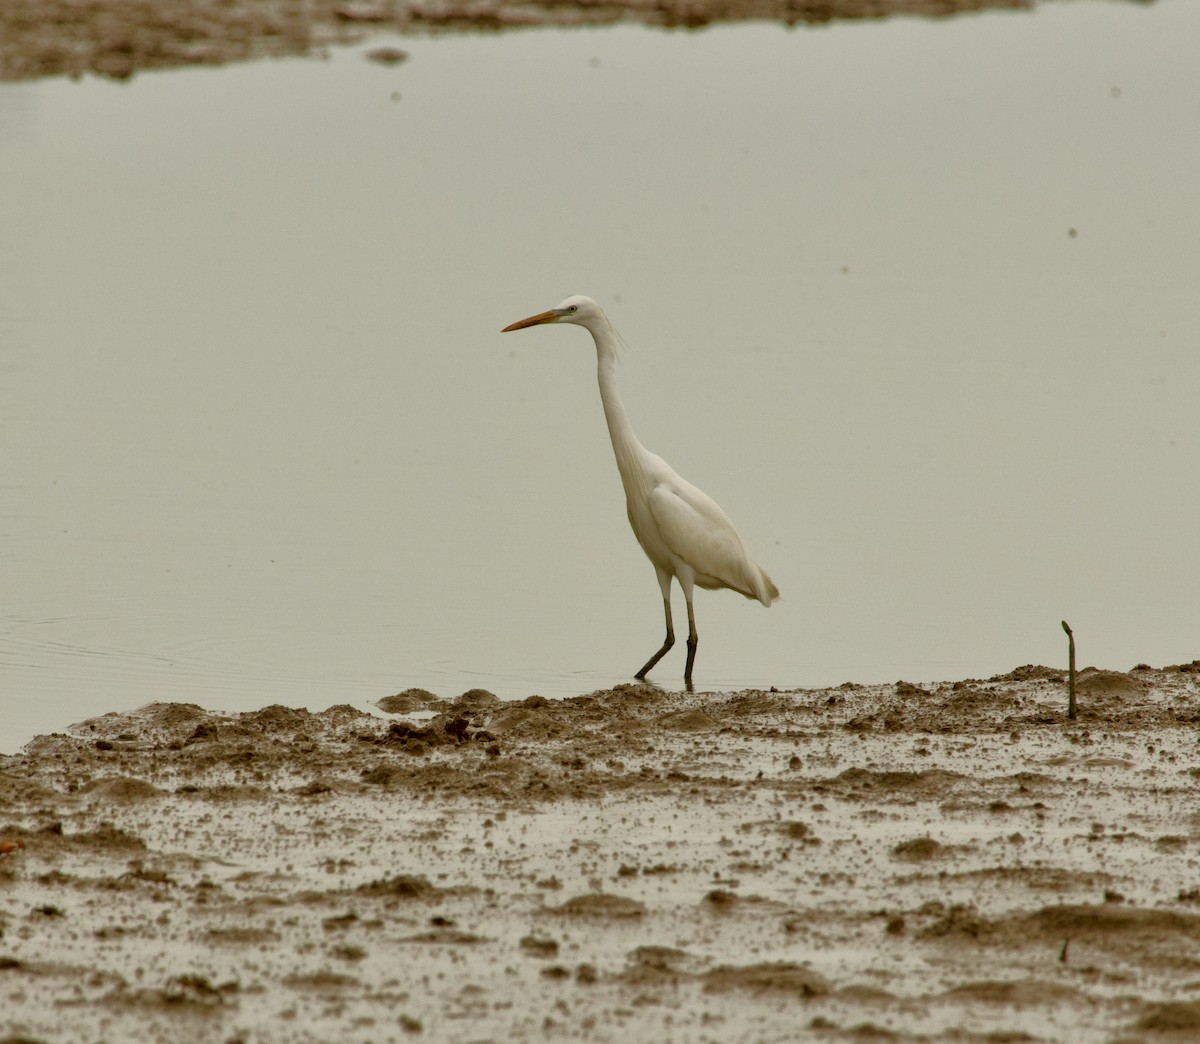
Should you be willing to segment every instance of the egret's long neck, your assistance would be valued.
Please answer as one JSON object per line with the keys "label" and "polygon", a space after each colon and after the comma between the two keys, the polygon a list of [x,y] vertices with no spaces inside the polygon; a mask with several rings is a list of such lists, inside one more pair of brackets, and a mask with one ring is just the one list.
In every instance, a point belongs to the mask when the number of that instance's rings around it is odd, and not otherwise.
{"label": "egret's long neck", "polygon": [[595,341],[597,352],[597,373],[601,399],[619,472],[628,495],[642,473],[642,468],[638,466],[640,454],[644,452],[635,435],[617,389],[615,369],[617,360],[616,337],[610,323],[605,319],[588,327]]}

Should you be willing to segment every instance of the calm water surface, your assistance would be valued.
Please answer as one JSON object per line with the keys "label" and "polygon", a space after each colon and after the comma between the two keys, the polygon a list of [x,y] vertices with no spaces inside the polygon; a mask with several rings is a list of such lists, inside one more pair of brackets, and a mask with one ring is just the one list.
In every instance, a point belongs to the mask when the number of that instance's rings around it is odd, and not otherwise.
{"label": "calm water surface", "polygon": [[[1200,83],[1195,64],[1200,4],[1166,0],[1153,5],[1067,4],[939,22],[904,20],[793,30],[758,24],[670,34],[638,28],[407,40],[408,64],[382,69],[352,50],[312,60],[140,75],[130,83],[48,81],[0,88],[0,751],[85,717],[163,699],[220,707],[360,705],[415,684],[449,696],[478,684],[506,697],[574,694],[628,679],[662,637],[657,584],[628,529],[597,395],[591,339],[573,327],[499,336],[500,327],[579,291],[601,300],[630,345],[622,361],[623,396],[643,441],[722,502],[785,596],[770,612],[730,594],[698,594],[698,685],[708,688],[956,678],[1065,659],[1064,617],[1076,628],[1082,662],[1124,668],[1200,657],[1197,622],[1199,481]],[[663,685],[679,685],[682,647],[655,671]]]}

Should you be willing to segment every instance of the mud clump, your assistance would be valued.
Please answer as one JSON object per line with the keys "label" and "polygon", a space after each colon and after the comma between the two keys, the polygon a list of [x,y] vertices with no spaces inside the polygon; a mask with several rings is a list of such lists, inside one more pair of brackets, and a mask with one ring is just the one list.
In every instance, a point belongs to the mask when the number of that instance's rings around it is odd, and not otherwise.
{"label": "mud clump", "polygon": [[1039,665],[1023,665],[1003,674],[996,675],[989,679],[990,682],[1021,682],[1035,680],[1044,680],[1054,682],[1061,682],[1065,680],[1064,672],[1060,669]]}
{"label": "mud clump", "polygon": [[124,804],[136,803],[149,800],[162,794],[160,789],[143,780],[124,777],[118,777],[90,781],[79,792],[108,802]]}
{"label": "mud clump", "polygon": [[567,917],[606,920],[637,919],[645,916],[646,910],[644,903],[628,898],[607,894],[596,893],[573,897],[548,912]]}
{"label": "mud clump", "polygon": [[961,1002],[968,1001],[991,1005],[1004,1005],[1026,1007],[1076,1002],[1083,1000],[1078,990],[1070,986],[1031,980],[1015,981],[988,981],[967,983],[953,988],[943,995],[946,1000]]}
{"label": "mud clump", "polygon": [[356,890],[358,894],[366,896],[411,900],[423,900],[436,897],[439,892],[424,876],[410,875],[399,875],[392,877],[384,878],[361,885]]}
{"label": "mud clump", "polygon": [[719,723],[708,714],[700,710],[684,710],[665,714],[658,718],[655,724],[660,728],[673,731],[694,733],[714,731],[720,727]]}
{"label": "mud clump", "polygon": [[755,994],[793,995],[802,998],[812,998],[828,993],[830,989],[829,983],[821,976],[810,969],[790,962],[767,962],[740,967],[722,966],[714,969],[703,976],[705,992],[720,993],[734,991],[748,991]]}
{"label": "mud clump", "polygon": [[927,837],[918,837],[905,842],[898,843],[892,850],[892,856],[896,859],[909,862],[921,862],[935,859],[946,854],[946,848],[934,839]]}
{"label": "mud clump", "polygon": [[1110,903],[1099,905],[1067,905],[1048,907],[1036,912],[1027,921],[1029,927],[1052,937],[1066,937],[1100,942],[1116,937],[1141,936],[1162,940],[1173,936],[1200,940],[1200,916],[1175,910],[1134,908]]}
{"label": "mud clump", "polygon": [[429,710],[439,707],[444,702],[428,690],[417,688],[409,688],[397,694],[380,699],[375,705],[382,711],[391,714],[401,714]]}
{"label": "mud clump", "polygon": [[1135,1023],[1134,1029],[1141,1031],[1162,1034],[1178,1035],[1178,1039],[1200,1039],[1200,1002],[1181,1001],[1155,1005]]}
{"label": "mud clump", "polygon": [[964,777],[956,773],[936,769],[924,771],[881,771],[853,768],[840,773],[832,782],[850,798],[862,800],[880,793],[903,795],[913,800],[939,800],[945,797],[959,784],[965,782]]}
{"label": "mud clump", "polygon": [[435,747],[451,744],[474,743],[494,744],[496,738],[494,734],[473,724],[470,718],[465,715],[443,714],[426,726],[419,726],[395,721],[389,726],[384,741],[390,743],[400,743],[406,751],[415,754],[422,754]]}
{"label": "mud clump", "polygon": [[556,957],[559,951],[559,943],[555,940],[533,935],[522,937],[519,943],[520,949],[528,955],[540,959],[550,959]]}

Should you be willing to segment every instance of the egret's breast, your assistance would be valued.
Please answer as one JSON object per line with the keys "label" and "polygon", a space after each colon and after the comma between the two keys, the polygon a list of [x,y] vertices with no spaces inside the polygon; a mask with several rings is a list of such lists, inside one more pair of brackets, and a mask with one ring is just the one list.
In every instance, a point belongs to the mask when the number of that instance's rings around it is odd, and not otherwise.
{"label": "egret's breast", "polygon": [[676,558],[666,542],[656,521],[653,516],[645,499],[627,497],[627,515],[631,526],[640,546],[653,564],[674,574],[677,566]]}

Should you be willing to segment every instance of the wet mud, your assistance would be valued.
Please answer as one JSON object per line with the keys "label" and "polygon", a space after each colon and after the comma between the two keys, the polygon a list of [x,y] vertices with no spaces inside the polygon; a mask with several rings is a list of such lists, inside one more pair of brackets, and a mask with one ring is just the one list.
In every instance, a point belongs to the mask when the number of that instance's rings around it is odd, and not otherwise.
{"label": "wet mud", "polygon": [[504,702],[479,689],[449,700],[415,689],[388,699],[377,715],[342,706],[320,713],[278,706],[233,716],[173,703],[102,717],[35,741],[0,765],[0,1038],[17,1040],[366,1041],[659,1040],[1132,1041],[1200,1039],[1200,664],[1080,673],[1078,720],[1068,722],[1062,673],[1040,666],[939,686],[849,684],[830,690],[679,694],[630,685],[561,701]]}
{"label": "wet mud", "polygon": [[[0,81],[89,73],[125,80],[140,70],[195,65],[212,65],[264,57],[308,54],[334,44],[358,42],[380,33],[423,33],[443,31],[496,31],[530,27],[598,25],[631,22],[671,28],[699,28],[713,23],[759,19],[790,25],[906,15],[941,17],[990,8],[1032,8],[1035,0],[586,0],[577,4],[550,0],[309,0],[303,4],[291,0],[5,0],[0,6]],[[385,64],[404,60],[403,52],[388,47],[369,57]]]}

